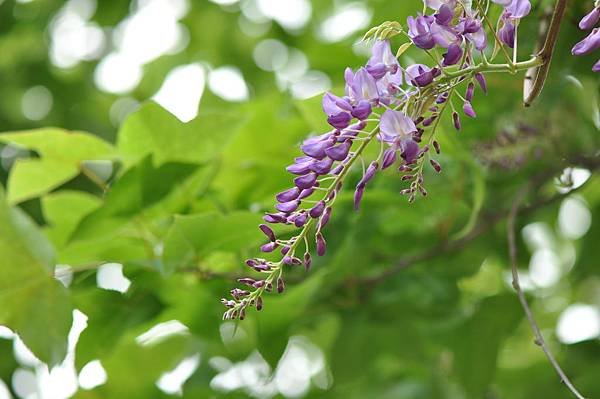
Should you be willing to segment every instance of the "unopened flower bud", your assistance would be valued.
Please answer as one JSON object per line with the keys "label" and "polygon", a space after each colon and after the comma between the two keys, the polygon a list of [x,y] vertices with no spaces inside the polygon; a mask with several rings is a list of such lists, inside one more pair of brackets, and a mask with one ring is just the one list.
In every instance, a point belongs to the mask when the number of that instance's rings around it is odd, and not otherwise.
{"label": "unopened flower bud", "polygon": [[316,241],[317,253],[320,257],[321,256],[325,255],[326,249],[326,242],[323,236],[319,231],[316,235]]}
{"label": "unopened flower bud", "polygon": [[262,245],[260,248],[261,251],[266,253],[274,251],[278,246],[279,245],[275,242],[269,242],[269,243]]}
{"label": "unopened flower bud", "polygon": [[309,252],[305,252],[304,257],[304,263],[306,271],[309,271],[311,267],[312,259],[311,261],[311,256]]}
{"label": "unopened flower bud", "polygon": [[268,226],[264,224],[260,224],[259,227],[260,230],[266,235],[269,240],[273,242],[276,241],[276,237],[272,229]]}
{"label": "unopened flower bud", "polygon": [[476,73],[474,76],[483,92],[487,94],[487,82],[485,76],[481,73]]}
{"label": "unopened flower bud", "polygon": [[465,101],[465,102],[463,105],[463,111],[465,114],[466,115],[472,118],[476,118],[476,114],[474,110],[470,101]]}
{"label": "unopened flower bud", "polygon": [[455,110],[452,115],[453,121],[454,126],[457,131],[461,131],[461,127],[459,115]]}
{"label": "unopened flower bud", "polygon": [[471,82],[470,82],[467,87],[467,89],[465,95],[465,99],[470,102],[472,100],[474,92],[474,84]]}
{"label": "unopened flower bud", "polygon": [[312,218],[318,218],[323,214],[325,207],[325,202],[321,200],[310,209],[309,213]]}

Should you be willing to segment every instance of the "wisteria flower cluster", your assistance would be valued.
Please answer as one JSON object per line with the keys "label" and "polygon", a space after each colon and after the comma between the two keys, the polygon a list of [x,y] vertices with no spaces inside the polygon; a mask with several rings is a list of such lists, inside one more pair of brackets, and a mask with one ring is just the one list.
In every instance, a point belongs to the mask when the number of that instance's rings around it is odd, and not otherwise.
{"label": "wisteria flower cluster", "polygon": [[[224,319],[244,318],[248,307],[263,308],[263,293],[274,291],[284,292],[284,268],[304,265],[307,270],[311,267],[313,246],[318,256],[325,255],[327,247],[324,233],[340,190],[347,182],[346,177],[355,164],[362,164],[362,176],[354,187],[354,207],[358,210],[367,187],[377,173],[394,165],[407,185],[401,192],[411,202],[419,196],[428,195],[424,185],[424,166],[429,165],[438,173],[442,168],[434,156],[442,151],[435,137],[440,120],[447,109],[456,130],[461,130],[461,114],[471,118],[477,117],[473,102],[478,86],[482,93],[487,93],[486,72],[514,72],[541,65],[537,57],[519,63],[505,50],[516,45],[518,23],[532,9],[529,0],[491,0],[503,9],[497,31],[487,17],[485,8],[476,0],[469,6],[462,0],[424,0],[427,12],[409,17],[405,26],[397,22],[383,24],[366,34],[367,39],[375,39],[371,56],[366,65],[355,70],[347,68],[344,74],[346,91],[342,97],[329,92],[323,96],[322,107],[331,129],[325,133],[305,140],[300,147],[303,153],[286,169],[294,175],[293,186],[276,195],[275,211],[264,216],[265,223],[259,226],[268,241],[260,247],[266,258],[250,258],[245,264],[259,275],[237,280],[244,287],[231,290],[231,299],[221,299],[226,308]],[[429,64],[399,65],[398,56],[410,45],[417,47],[433,61]],[[489,58],[488,37],[493,37],[495,46],[503,49],[505,63],[493,64]],[[288,238],[278,238],[270,225],[294,225],[297,233]],[[395,56],[388,39],[396,35],[404,35],[410,42],[401,46]],[[380,150],[376,159],[364,160],[364,149],[372,143],[378,143]]]}
{"label": "wisteria flower cluster", "polygon": [[[588,36],[576,44],[572,49],[572,54],[576,56],[581,56],[589,54],[600,48],[600,28],[596,26],[600,20],[600,0],[596,0],[594,4],[594,8],[586,15],[582,19],[579,24],[579,28],[582,30],[591,30]],[[592,70],[595,72],[600,72],[600,59],[593,65]]]}

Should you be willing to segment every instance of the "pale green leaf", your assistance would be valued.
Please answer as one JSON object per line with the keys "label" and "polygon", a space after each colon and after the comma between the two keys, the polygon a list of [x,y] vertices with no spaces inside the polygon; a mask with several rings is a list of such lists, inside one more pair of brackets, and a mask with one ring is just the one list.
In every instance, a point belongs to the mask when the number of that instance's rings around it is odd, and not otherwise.
{"label": "pale green leaf", "polygon": [[86,160],[113,160],[117,158],[117,153],[112,145],[95,136],[82,132],[71,132],[56,128],[45,128],[41,129],[14,133],[13,132],[0,134],[0,142],[22,147],[37,153],[39,158],[18,159],[12,169],[9,178],[7,199],[9,203],[13,204],[42,195],[63,184],[79,174],[82,162]]}
{"label": "pale green leaf", "polygon": [[67,337],[71,326],[72,314],[69,296],[64,288],[53,277],[52,272],[45,263],[50,255],[51,247],[39,232],[35,231],[32,223],[24,214],[10,208],[5,201],[4,192],[0,187],[0,261],[0,324],[7,326],[19,334],[29,349],[41,360],[51,365],[57,364],[64,358],[67,348]]}

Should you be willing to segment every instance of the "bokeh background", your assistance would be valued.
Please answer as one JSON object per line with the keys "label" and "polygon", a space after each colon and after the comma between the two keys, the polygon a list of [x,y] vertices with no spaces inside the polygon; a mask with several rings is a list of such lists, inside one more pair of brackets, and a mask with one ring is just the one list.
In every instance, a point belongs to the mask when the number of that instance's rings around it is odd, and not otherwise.
{"label": "bokeh background", "polygon": [[[423,7],[419,0],[134,0],[0,0],[0,131],[11,132],[53,126],[92,134],[118,147],[119,156],[106,156],[91,144],[75,175],[49,189],[17,191],[10,181],[20,160],[52,156],[40,150],[57,142],[24,145],[12,136],[0,136],[0,181],[8,190],[9,203],[29,216],[55,248],[56,277],[64,286],[73,320],[35,294],[0,286],[1,310],[20,314],[30,326],[31,345],[54,345],[53,326],[60,321],[69,330],[67,358],[50,370],[9,327],[0,327],[0,398],[290,398],[564,398],[569,396],[534,341],[510,283],[505,217],[516,193],[524,184],[535,184],[517,224],[523,285],[548,343],[571,378],[587,397],[600,397],[600,228],[600,185],[592,170],[598,167],[600,117],[597,76],[590,72],[595,57],[571,58],[570,47],[583,37],[575,25],[592,1],[571,1],[560,37],[551,75],[539,102],[529,110],[521,106],[522,76],[489,76],[490,95],[476,94],[477,120],[463,120],[463,131],[457,133],[444,121],[441,134],[443,174],[426,173],[429,196],[410,205],[398,193],[403,185],[393,170],[380,175],[366,194],[360,214],[352,211],[352,193],[342,196],[327,231],[328,255],[315,261],[311,272],[290,270],[286,294],[265,297],[265,310],[240,323],[222,322],[219,298],[227,292],[262,238],[256,226],[263,211],[271,209],[274,194],[288,187],[290,180],[284,169],[299,152],[296,145],[309,134],[326,129],[317,95],[328,89],[341,90],[344,67],[363,65],[370,49],[358,40],[369,27],[387,20],[403,20]],[[521,56],[532,54],[539,24],[552,1],[533,1],[534,10],[521,26]],[[427,60],[411,50],[401,58],[403,64]],[[76,157],[78,149],[66,143],[56,151]],[[37,175],[21,175],[22,180],[35,182]],[[50,163],[44,172],[55,174]]]}

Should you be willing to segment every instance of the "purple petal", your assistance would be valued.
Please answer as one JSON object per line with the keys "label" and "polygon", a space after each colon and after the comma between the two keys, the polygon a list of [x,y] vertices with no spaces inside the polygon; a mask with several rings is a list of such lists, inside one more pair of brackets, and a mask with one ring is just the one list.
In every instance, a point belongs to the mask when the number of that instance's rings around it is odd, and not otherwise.
{"label": "purple petal", "polygon": [[265,244],[260,247],[260,250],[263,252],[271,252],[275,250],[278,246],[279,245],[275,242],[270,242],[266,244]]}
{"label": "purple petal", "polygon": [[437,24],[441,25],[445,25],[447,26],[452,20],[454,16],[454,11],[451,7],[446,4],[445,4],[440,7],[438,11],[434,16]]}
{"label": "purple petal", "polygon": [[293,174],[300,175],[304,174],[310,171],[313,162],[312,160],[308,162],[306,162],[296,163],[287,167],[286,170]]}
{"label": "purple petal", "polygon": [[360,182],[359,181],[359,185],[366,185],[374,176],[379,166],[378,162],[373,160],[367,168]]}
{"label": "purple petal", "polygon": [[454,126],[457,131],[461,131],[461,127],[459,115],[455,110],[452,115],[453,121]]}
{"label": "purple petal", "polygon": [[319,230],[323,229],[327,224],[329,220],[331,215],[332,209],[331,207],[327,207],[324,212],[324,213],[321,218],[319,224]]}
{"label": "purple petal", "polygon": [[354,196],[354,208],[355,210],[359,210],[361,201],[364,193],[365,185],[359,183],[356,188]]}
{"label": "purple petal", "polygon": [[304,212],[300,214],[294,219],[294,225],[299,228],[303,226],[304,226],[308,219],[308,215]]}
{"label": "purple petal", "polygon": [[319,218],[323,213],[325,209],[325,203],[324,201],[320,201],[312,207],[309,212],[310,216],[313,218]]}
{"label": "purple petal", "polygon": [[515,39],[515,27],[511,22],[505,21],[504,25],[502,26],[498,32],[499,37],[503,43],[505,43],[508,47],[513,48]]}
{"label": "purple petal", "polygon": [[468,116],[472,118],[476,118],[476,114],[473,108],[471,103],[469,101],[465,101],[465,102],[463,105],[463,112]]}
{"label": "purple petal", "polygon": [[333,147],[331,147],[325,150],[326,155],[333,160],[340,161],[344,160],[347,156],[352,145],[352,142],[348,140],[343,143]]}
{"label": "purple petal", "polygon": [[410,134],[413,132],[418,131],[413,121],[402,112],[388,109],[383,114],[380,121],[380,131],[383,133],[384,141],[389,141],[387,140],[393,141],[395,137],[402,137]]}
{"label": "purple petal", "polygon": [[278,204],[274,207],[281,212],[290,213],[294,211],[299,207],[300,201],[296,200],[288,202]]}
{"label": "purple petal", "polygon": [[410,139],[405,139],[400,142],[402,152],[401,155],[404,160],[409,164],[413,163],[417,157],[419,153],[419,146],[414,140]]}
{"label": "purple petal", "polygon": [[487,82],[485,76],[481,73],[476,73],[475,75],[475,79],[476,79],[483,92],[487,94]]}
{"label": "purple petal", "polygon": [[531,8],[531,4],[529,0],[512,0],[511,4],[505,9],[510,17],[516,19],[520,19],[526,16],[530,13]]}
{"label": "purple petal", "polygon": [[303,189],[307,189],[313,187],[317,179],[317,175],[312,172],[305,175],[298,177],[294,179],[294,183],[298,188]]}
{"label": "purple petal", "polygon": [[443,56],[443,65],[445,66],[449,66],[457,64],[460,60],[463,54],[463,50],[460,46],[456,44],[453,44],[449,46],[448,50]]}
{"label": "purple petal", "polygon": [[368,101],[364,100],[360,100],[357,106],[353,108],[351,114],[356,118],[360,120],[362,120],[366,119],[371,115],[372,109],[371,105]]}
{"label": "purple petal", "polygon": [[470,102],[472,100],[474,92],[474,85],[471,81],[468,85],[465,95],[465,99]]}
{"label": "purple petal", "polygon": [[332,115],[328,116],[327,121],[329,124],[337,129],[343,129],[349,126],[350,123],[352,119],[352,115],[350,113],[344,112],[339,112],[339,113]]}
{"label": "purple petal", "polygon": [[311,165],[311,170],[317,174],[320,175],[324,175],[329,173],[333,164],[333,160],[327,157],[323,159],[323,160],[315,162]]}
{"label": "purple petal", "polygon": [[392,165],[396,161],[397,157],[397,150],[394,148],[389,148],[385,150],[383,157],[382,165],[382,169],[385,169]]}
{"label": "purple petal", "polygon": [[326,251],[326,243],[324,238],[322,234],[320,232],[316,234],[316,242],[317,252],[318,256],[322,256],[325,255]]}
{"label": "purple petal", "polygon": [[294,187],[279,193],[279,194],[276,195],[276,200],[279,202],[288,202],[297,199],[299,194],[300,194],[300,190],[296,187]]}
{"label": "purple petal", "polygon": [[299,199],[303,199],[308,197],[314,193],[315,189],[316,188],[313,187],[309,188],[302,190],[298,198]]}
{"label": "purple petal", "polygon": [[588,36],[574,46],[571,51],[573,55],[579,56],[588,54],[599,48],[600,48],[600,28],[595,28]]}
{"label": "purple petal", "polygon": [[267,214],[263,216],[263,220],[269,223],[285,223],[287,220],[286,215],[282,213],[276,213],[274,214]]}
{"label": "purple petal", "polygon": [[585,16],[582,19],[579,24],[579,28],[582,30],[587,30],[591,29],[597,24],[600,19],[600,7],[595,7],[594,9]]}
{"label": "purple petal", "polygon": [[259,227],[260,230],[266,235],[269,240],[273,242],[276,241],[276,237],[272,229],[268,226],[264,224],[260,224]]}
{"label": "purple petal", "polygon": [[334,144],[335,140],[328,140],[330,139],[308,144],[301,145],[301,150],[307,155],[319,160],[324,158],[326,154],[325,153],[326,149]]}

